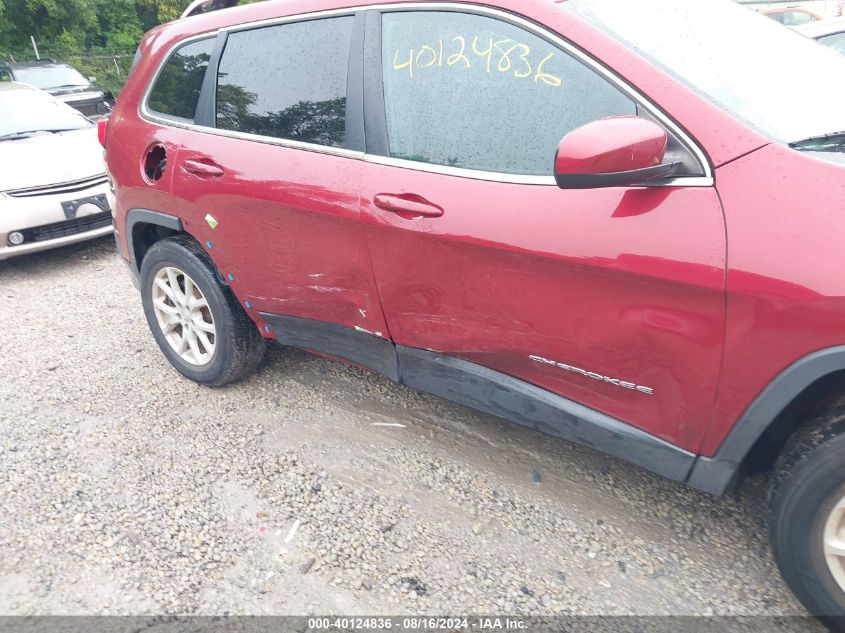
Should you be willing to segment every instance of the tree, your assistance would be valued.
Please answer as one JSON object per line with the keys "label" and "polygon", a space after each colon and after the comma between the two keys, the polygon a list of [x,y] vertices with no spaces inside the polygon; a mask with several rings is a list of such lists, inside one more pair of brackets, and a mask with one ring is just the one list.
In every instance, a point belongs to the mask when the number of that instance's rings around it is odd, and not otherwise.
{"label": "tree", "polygon": [[[190,0],[0,0],[0,57],[7,51],[22,51],[30,49],[30,36],[34,36],[40,48],[50,50],[58,48],[67,49],[71,52],[97,47],[120,49],[135,48],[144,32],[161,23],[177,19],[188,5]],[[257,0],[241,0],[242,5]]]}

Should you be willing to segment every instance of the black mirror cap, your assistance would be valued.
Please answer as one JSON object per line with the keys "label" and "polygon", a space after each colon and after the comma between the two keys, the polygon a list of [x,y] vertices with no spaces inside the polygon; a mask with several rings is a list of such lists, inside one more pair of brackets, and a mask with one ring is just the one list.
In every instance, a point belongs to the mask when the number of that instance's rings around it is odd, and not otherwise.
{"label": "black mirror cap", "polygon": [[628,171],[604,173],[582,174],[570,174],[556,173],[555,177],[558,187],[562,189],[589,189],[631,186],[647,186],[654,181],[666,178],[682,163],[667,163]]}

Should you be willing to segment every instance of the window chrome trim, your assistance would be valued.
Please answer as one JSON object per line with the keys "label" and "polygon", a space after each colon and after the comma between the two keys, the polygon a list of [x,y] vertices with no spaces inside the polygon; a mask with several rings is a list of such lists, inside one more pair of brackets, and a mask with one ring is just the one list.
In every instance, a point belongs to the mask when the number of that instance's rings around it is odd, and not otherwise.
{"label": "window chrome trim", "polygon": [[500,9],[480,5],[451,2],[410,2],[356,6],[284,16],[227,26],[180,40],[172,45],[163,58],[146,88],[139,107],[139,115],[148,121],[195,131],[332,155],[363,160],[370,163],[473,179],[516,184],[557,186],[553,176],[536,176],[483,171],[422,163],[339,148],[201,126],[151,112],[147,105],[150,94],[167,62],[177,49],[189,43],[218,36],[222,32],[229,33],[322,18],[346,16],[354,17],[356,11],[409,12],[422,10],[431,11],[450,11],[481,15],[506,21],[553,43],[596,72],[646,110],[677,137],[692,153],[704,171],[704,176],[683,176],[656,183],[646,187],[713,187],[715,181],[711,164],[705,152],[697,142],[644,95],[625,81],[601,62],[578,48],[553,31],[516,14]]}
{"label": "window chrome trim", "polygon": [[160,63],[145,89],[139,107],[139,115],[146,120],[157,123],[185,129],[195,127],[190,120],[152,111],[147,104],[152,92],[157,83],[164,68],[176,51],[182,47],[205,39],[213,40],[218,37],[220,31],[211,31],[189,37],[178,41],[170,47]]}
{"label": "window chrome trim", "polygon": [[214,135],[266,144],[275,145],[319,153],[335,155],[341,157],[361,159],[365,156],[364,152],[360,151],[286,139],[255,134],[196,125],[186,126],[190,130]]}

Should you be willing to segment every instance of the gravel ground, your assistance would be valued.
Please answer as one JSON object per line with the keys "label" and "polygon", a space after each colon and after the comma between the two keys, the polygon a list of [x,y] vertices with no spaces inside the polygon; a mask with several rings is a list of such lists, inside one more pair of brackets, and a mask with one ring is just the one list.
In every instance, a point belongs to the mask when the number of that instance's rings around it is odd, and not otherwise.
{"label": "gravel ground", "polygon": [[394,384],[382,377],[273,344],[258,373],[236,385],[213,391],[184,380],[166,364],[146,326],[137,295],[108,239],[0,263],[0,573],[0,614],[394,614],[417,613],[804,615],[780,578],[768,548],[764,523],[764,481],[751,480],[736,498],[716,500],[585,448],[546,437]]}

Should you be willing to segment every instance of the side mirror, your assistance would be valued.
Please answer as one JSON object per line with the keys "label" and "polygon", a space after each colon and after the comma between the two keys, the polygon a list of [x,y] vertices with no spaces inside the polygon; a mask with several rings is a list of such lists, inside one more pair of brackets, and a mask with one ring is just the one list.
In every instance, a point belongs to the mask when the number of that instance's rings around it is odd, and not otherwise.
{"label": "side mirror", "polygon": [[87,78],[90,84],[95,84],[96,82],[96,77],[94,76],[90,76]]}
{"label": "side mirror", "polygon": [[676,163],[663,164],[667,143],[667,132],[653,121],[634,116],[619,116],[594,121],[572,131],[561,140],[555,158],[555,177],[559,187],[565,189],[582,189],[644,185],[651,181],[665,177],[675,168]]}

